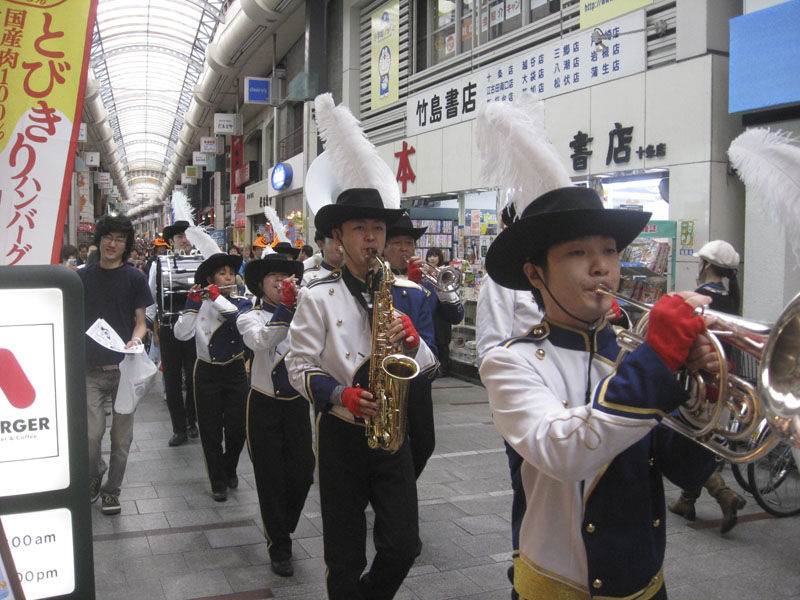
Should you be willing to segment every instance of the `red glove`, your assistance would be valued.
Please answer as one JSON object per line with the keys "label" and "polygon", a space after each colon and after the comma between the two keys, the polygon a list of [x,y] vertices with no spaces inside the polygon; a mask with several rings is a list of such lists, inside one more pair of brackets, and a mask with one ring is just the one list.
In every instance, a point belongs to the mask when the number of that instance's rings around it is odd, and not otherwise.
{"label": "red glove", "polygon": [[621,319],[622,315],[621,309],[616,298],[612,298],[612,305],[610,310],[613,312],[613,317],[609,319],[612,323],[615,323]]}
{"label": "red glove", "polygon": [[296,287],[291,279],[284,279],[282,282],[281,299],[281,303],[290,308],[294,307],[298,292]]}
{"label": "red glove", "polygon": [[348,387],[343,390],[341,395],[342,403],[355,417],[363,417],[359,403],[361,398],[362,388],[352,387]]}
{"label": "red glove", "polygon": [[201,303],[203,298],[202,297],[202,290],[199,285],[194,285],[191,289],[188,295],[188,299],[194,302]]}
{"label": "red glove", "polygon": [[[410,318],[404,314],[400,318],[401,318],[404,330],[403,344],[408,349],[413,349],[418,347],[419,343],[419,335],[414,326]],[[411,342],[406,341],[409,336],[413,338]]]}
{"label": "red glove", "polygon": [[409,280],[415,283],[419,284],[422,279],[422,272],[420,268],[416,262],[412,260],[409,262],[407,270],[407,276]]}
{"label": "red glove", "polygon": [[213,284],[208,287],[208,292],[209,298],[212,302],[216,300],[220,295],[220,292],[218,286],[214,284]]}
{"label": "red glove", "polygon": [[671,371],[675,371],[686,361],[690,348],[698,334],[705,330],[705,323],[702,317],[694,313],[694,308],[677,295],[669,295],[661,298],[652,309],[649,320],[646,341],[665,363]]}

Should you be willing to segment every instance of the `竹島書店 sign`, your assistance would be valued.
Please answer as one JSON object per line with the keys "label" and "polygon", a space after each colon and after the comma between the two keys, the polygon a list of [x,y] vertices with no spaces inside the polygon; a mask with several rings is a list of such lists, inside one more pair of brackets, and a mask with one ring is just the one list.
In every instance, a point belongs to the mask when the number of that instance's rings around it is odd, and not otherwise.
{"label": "\u7af9\u5cf6\u66f8\u5e97 sign", "polygon": [[[536,46],[470,74],[450,81],[409,97],[406,103],[406,135],[411,136],[476,118],[479,109],[490,101],[512,101],[526,91],[541,100],[644,71],[646,67],[646,37],[643,31],[606,40],[606,49],[597,49],[591,40],[592,31],[585,31],[551,42]],[[641,10],[604,24],[603,31],[613,33],[625,33],[645,28],[645,13]]]}

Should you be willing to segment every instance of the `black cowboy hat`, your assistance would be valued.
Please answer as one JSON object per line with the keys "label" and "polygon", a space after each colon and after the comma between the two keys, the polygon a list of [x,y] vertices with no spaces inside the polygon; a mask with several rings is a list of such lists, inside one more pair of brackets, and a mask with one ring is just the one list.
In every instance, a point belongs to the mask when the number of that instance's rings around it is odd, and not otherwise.
{"label": "black cowboy hat", "polygon": [[249,262],[245,265],[244,275],[245,283],[249,291],[256,297],[260,297],[264,294],[259,285],[267,274],[275,272],[293,275],[297,278],[298,284],[302,279],[304,268],[303,263],[298,261],[290,260],[278,254],[271,254],[261,259],[256,259]]}
{"label": "black cowboy hat", "polygon": [[315,217],[315,227],[327,237],[332,237],[332,230],[348,220],[370,218],[384,220],[389,227],[402,213],[402,209],[385,209],[382,199],[378,190],[371,188],[352,188],[344,191],[338,196],[335,204],[328,204],[320,208]]}
{"label": "black cowboy hat", "polygon": [[581,187],[565,187],[549,191],[536,199],[526,207],[520,218],[500,233],[491,245],[486,256],[486,269],[491,278],[504,287],[521,290],[531,290],[531,285],[523,270],[524,264],[546,252],[553,245],[583,237],[595,235],[607,236],[615,239],[618,252],[624,248],[639,235],[650,218],[652,213],[620,209],[605,209],[600,198],[594,190]]}
{"label": "black cowboy hat", "polygon": [[402,236],[411,236],[416,242],[426,231],[428,227],[422,227],[418,228],[414,226],[409,214],[404,211],[399,218],[394,221],[395,222],[388,227],[386,236],[387,242],[391,237]]}
{"label": "black cowboy hat", "polygon": [[299,257],[300,249],[295,247],[291,243],[287,242],[280,242],[271,248],[275,253],[282,254],[286,254],[290,255],[293,259],[297,259],[298,255]]}
{"label": "black cowboy hat", "polygon": [[225,266],[229,266],[233,269],[234,273],[238,273],[242,263],[243,259],[241,255],[232,255],[220,252],[212,255],[207,258],[200,264],[195,273],[195,284],[204,287],[208,285],[207,278],[213,274],[217,270]]}
{"label": "black cowboy hat", "polygon": [[172,238],[176,234],[185,232],[191,225],[188,221],[184,221],[180,220],[182,221],[177,221],[171,225],[165,227],[162,233],[162,237],[169,242]]}

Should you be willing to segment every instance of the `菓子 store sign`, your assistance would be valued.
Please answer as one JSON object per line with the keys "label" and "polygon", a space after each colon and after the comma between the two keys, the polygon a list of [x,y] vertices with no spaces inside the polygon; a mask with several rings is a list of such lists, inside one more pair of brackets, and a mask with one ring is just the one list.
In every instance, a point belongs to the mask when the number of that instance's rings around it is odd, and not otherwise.
{"label": "\u83d3\u5b50 store sign", "polygon": [[75,152],[79,131],[91,40],[95,19],[97,0],[5,0],[0,7],[0,265],[25,265],[57,263],[62,240],[63,224],[68,206]]}

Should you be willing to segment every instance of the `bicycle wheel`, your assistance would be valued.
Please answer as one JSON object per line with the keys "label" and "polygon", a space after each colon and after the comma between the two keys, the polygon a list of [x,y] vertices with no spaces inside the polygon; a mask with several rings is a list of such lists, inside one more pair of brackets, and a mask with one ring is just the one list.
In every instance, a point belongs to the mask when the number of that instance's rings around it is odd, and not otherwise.
{"label": "bicycle wheel", "polygon": [[752,494],[758,504],[767,512],[779,517],[792,516],[800,513],[800,474],[792,452],[792,447],[782,441],[771,451],[763,457],[748,465],[747,473]]}
{"label": "bicycle wheel", "polygon": [[744,491],[749,494],[753,494],[750,485],[746,468],[747,465],[734,463],[731,463],[731,470],[734,478]]}

